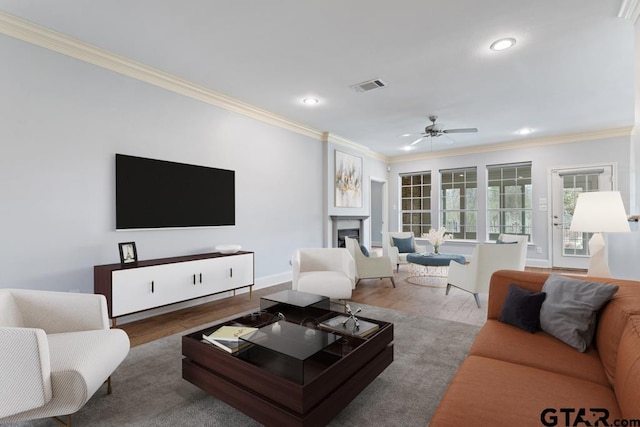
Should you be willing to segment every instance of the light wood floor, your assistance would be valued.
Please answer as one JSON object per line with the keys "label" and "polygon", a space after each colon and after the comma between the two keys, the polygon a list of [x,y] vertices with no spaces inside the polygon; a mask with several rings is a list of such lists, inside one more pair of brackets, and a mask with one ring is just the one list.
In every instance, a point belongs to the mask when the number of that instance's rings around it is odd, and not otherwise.
{"label": "light wood floor", "polygon": [[[478,309],[471,294],[453,287],[447,297],[445,293],[446,279],[434,277],[420,280],[418,285],[407,282],[408,266],[404,264],[395,275],[396,288],[392,287],[390,280],[386,279],[382,280],[374,279],[360,281],[350,300],[351,304],[364,304],[481,326],[486,320],[486,295],[481,295],[481,304],[482,308]],[[127,332],[133,346],[142,344],[177,333],[258,307],[260,297],[291,288],[290,282],[255,291],[251,300],[247,293],[148,318],[117,326]],[[552,271],[541,269],[528,269],[534,271]],[[552,270],[557,273],[566,271]],[[570,271],[573,275],[580,272]]]}

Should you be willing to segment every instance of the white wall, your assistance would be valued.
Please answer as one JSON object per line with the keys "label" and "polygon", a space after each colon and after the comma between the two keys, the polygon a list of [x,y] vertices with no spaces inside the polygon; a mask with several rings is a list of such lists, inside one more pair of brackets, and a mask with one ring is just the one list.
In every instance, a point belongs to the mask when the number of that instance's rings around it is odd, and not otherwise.
{"label": "white wall", "polygon": [[[389,195],[390,210],[389,214],[390,230],[399,230],[399,175],[403,173],[422,171],[432,171],[432,207],[434,214],[434,222],[439,216],[440,203],[439,196],[439,170],[446,169],[476,166],[478,171],[478,202],[479,206],[478,217],[478,232],[479,240],[483,241],[487,235],[485,210],[486,202],[486,165],[532,161],[533,203],[532,245],[528,247],[527,266],[550,267],[549,235],[550,211],[542,212],[538,210],[538,202],[540,198],[547,198],[550,204],[551,198],[549,191],[549,172],[551,168],[611,163],[616,164],[617,180],[617,189],[621,192],[627,212],[630,213],[630,174],[631,168],[630,137],[618,137],[601,140],[595,140],[527,148],[513,149],[477,154],[473,154],[423,160],[406,161],[393,164],[390,176]],[[471,253],[474,243],[447,242],[450,251],[467,255]],[[536,254],[535,247],[543,248],[541,254]]]}
{"label": "white wall", "polygon": [[[215,244],[240,243],[244,249],[255,252],[257,283],[271,284],[283,281],[290,273],[289,259],[294,249],[301,246],[321,246],[323,237],[322,196],[323,181],[322,142],[209,105],[1,35],[0,50],[3,54],[3,64],[0,68],[0,148],[0,287],[8,287],[93,292],[93,265],[119,262],[117,242],[136,241],[139,260],[212,251]],[[119,153],[236,170],[236,226],[185,230],[115,231],[114,182],[115,153]]]}

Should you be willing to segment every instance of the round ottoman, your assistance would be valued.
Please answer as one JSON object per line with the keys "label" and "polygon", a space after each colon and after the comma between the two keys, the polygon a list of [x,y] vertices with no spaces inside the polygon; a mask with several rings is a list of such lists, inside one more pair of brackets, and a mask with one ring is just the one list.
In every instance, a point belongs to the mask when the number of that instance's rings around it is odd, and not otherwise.
{"label": "round ottoman", "polygon": [[432,276],[439,277],[447,277],[448,267],[452,261],[462,264],[466,264],[466,259],[463,255],[441,253],[437,254],[419,254],[413,253],[407,255],[407,260],[410,268],[408,277],[406,279],[409,283],[423,286],[436,287],[445,287],[446,283],[440,285],[430,284],[425,284],[424,278]]}

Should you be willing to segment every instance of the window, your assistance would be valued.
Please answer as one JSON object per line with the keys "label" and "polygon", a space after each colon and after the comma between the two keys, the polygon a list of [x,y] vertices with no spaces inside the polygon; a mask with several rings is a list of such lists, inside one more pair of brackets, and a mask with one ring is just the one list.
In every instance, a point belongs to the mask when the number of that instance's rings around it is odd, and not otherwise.
{"label": "window", "polygon": [[441,223],[452,236],[456,239],[464,239],[477,240],[477,170],[474,166],[473,168],[458,169],[452,170],[441,170]]}
{"label": "window", "polygon": [[431,172],[422,172],[414,174],[401,176],[401,203],[402,231],[413,231],[416,237],[420,237],[423,233],[427,233],[431,227]]}
{"label": "window", "polygon": [[531,241],[532,206],[531,162],[526,163],[488,166],[487,212],[489,239],[496,240],[501,233],[528,235]]}

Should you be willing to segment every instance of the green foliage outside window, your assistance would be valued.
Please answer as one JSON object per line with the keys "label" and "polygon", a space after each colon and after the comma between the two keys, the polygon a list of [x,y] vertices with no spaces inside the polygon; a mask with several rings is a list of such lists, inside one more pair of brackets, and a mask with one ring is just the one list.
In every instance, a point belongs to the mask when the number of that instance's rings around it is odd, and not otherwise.
{"label": "green foliage outside window", "polygon": [[477,240],[477,212],[478,206],[477,175],[477,171],[474,166],[473,168],[441,171],[441,223],[452,236],[455,239],[462,239]]}
{"label": "green foliage outside window", "polygon": [[532,192],[531,163],[488,166],[487,205],[487,215],[489,236],[489,240],[496,240],[501,233],[524,235],[528,235],[530,240],[532,224]]}
{"label": "green foliage outside window", "polygon": [[420,237],[423,233],[427,233],[431,227],[432,222],[431,217],[431,172],[422,172],[414,174],[401,176],[401,213],[402,231],[413,231],[415,236]]}

